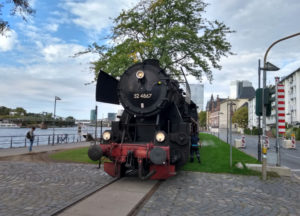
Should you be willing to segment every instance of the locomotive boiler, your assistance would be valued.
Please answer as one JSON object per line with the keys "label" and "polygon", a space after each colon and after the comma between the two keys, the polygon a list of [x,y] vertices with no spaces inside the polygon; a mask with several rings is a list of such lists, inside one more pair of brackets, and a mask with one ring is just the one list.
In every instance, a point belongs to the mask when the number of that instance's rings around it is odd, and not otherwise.
{"label": "locomotive boiler", "polygon": [[197,111],[197,107],[187,94],[180,87],[179,82],[171,78],[160,66],[158,60],[149,59],[141,63],[135,64],[127,69],[121,76],[119,80],[102,71],[99,73],[96,90],[96,101],[117,104],[121,103],[124,109],[119,121],[113,121],[111,129],[103,132],[101,141],[99,145],[91,146],[88,152],[89,157],[93,160],[99,160],[103,155],[112,161],[104,163],[104,169],[110,176],[119,177],[134,172],[142,179],[165,179],[175,175],[178,168],[188,161],[190,149],[190,139],[191,133],[198,131],[197,126],[198,118]]}

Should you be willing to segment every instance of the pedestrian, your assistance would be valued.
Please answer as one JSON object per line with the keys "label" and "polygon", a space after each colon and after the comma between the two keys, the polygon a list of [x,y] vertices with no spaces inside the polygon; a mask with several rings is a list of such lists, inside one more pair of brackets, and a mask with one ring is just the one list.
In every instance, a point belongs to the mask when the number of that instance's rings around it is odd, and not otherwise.
{"label": "pedestrian", "polygon": [[26,138],[30,140],[29,152],[33,151],[32,150],[32,148],[34,140],[34,135],[35,127],[32,127],[30,131],[27,132],[26,137]]}
{"label": "pedestrian", "polygon": [[194,162],[194,155],[195,153],[198,160],[199,163],[201,163],[199,149],[199,140],[198,133],[196,132],[191,135],[191,142],[190,157],[190,162]]}

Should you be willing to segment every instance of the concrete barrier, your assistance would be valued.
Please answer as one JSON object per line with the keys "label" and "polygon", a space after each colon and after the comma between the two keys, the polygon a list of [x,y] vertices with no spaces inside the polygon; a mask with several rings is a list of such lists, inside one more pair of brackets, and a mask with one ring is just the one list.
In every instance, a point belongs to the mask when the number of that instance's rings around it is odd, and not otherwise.
{"label": "concrete barrier", "polygon": [[283,140],[282,147],[288,149],[296,149],[296,145],[294,141],[293,143],[293,140]]}
{"label": "concrete barrier", "polygon": [[246,146],[245,139],[241,138],[243,139],[235,139],[234,142],[234,146],[237,148],[246,148]]}
{"label": "concrete barrier", "polygon": [[[267,172],[274,172],[281,176],[291,176],[291,169],[287,167],[283,166],[279,167],[275,166],[267,166]],[[248,169],[261,172],[262,170],[262,165],[260,164],[245,164]],[[243,168],[243,166],[240,162],[236,164],[236,167],[241,168]]]}

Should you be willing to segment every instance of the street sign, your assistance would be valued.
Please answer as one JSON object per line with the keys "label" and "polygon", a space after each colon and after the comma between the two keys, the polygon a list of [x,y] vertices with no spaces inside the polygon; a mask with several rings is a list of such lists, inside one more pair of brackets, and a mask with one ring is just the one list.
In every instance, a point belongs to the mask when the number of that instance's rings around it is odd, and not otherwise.
{"label": "street sign", "polygon": [[277,113],[278,117],[278,129],[277,127],[278,133],[283,134],[285,133],[285,98],[284,85],[281,84],[277,84],[277,99],[278,103],[277,107],[278,111]]}

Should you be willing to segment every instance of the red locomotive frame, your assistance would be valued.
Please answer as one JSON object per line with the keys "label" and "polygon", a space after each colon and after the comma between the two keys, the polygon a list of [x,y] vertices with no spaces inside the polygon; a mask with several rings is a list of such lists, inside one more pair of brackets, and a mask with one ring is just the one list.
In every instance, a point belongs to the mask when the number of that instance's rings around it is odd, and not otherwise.
{"label": "red locomotive frame", "polygon": [[148,163],[150,163],[150,151],[154,148],[154,143],[150,142],[142,145],[141,144],[121,143],[123,144],[118,143],[100,144],[100,146],[103,152],[103,155],[115,160],[112,162],[104,162],[104,171],[107,172],[110,176],[117,177],[121,177],[122,168],[122,164],[126,164],[126,159],[129,151],[133,152],[134,157],[137,158],[139,169],[139,177],[142,179],[166,179],[172,176],[176,175],[175,169],[175,165],[170,164],[170,146],[158,146],[167,152],[167,158],[165,164],[160,165],[150,164],[150,168],[148,175],[144,176],[141,171],[143,164],[144,159],[149,161]]}

